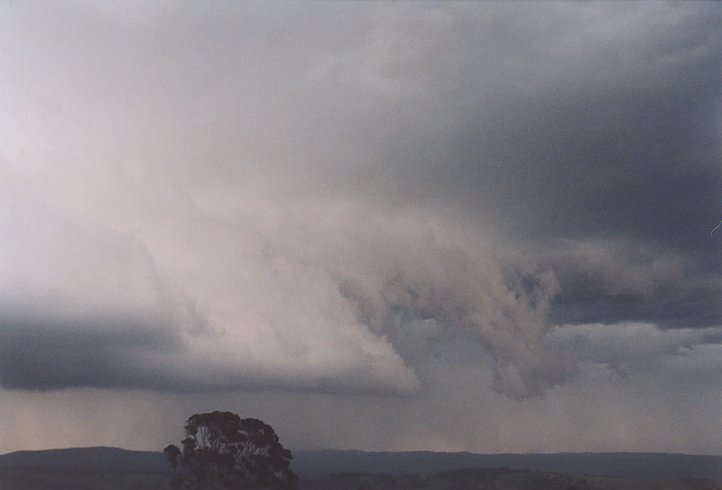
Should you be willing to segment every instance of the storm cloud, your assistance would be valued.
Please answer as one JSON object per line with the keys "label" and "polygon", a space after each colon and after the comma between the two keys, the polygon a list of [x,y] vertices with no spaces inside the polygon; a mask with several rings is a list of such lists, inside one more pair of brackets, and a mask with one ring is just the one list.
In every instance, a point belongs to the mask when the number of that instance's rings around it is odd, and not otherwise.
{"label": "storm cloud", "polygon": [[[531,431],[534,409],[552,425],[560,408],[582,404],[593,423],[585,441],[605,440],[595,448],[671,446],[620,423],[617,440],[601,433],[617,392],[632,419],[635,406],[660,407],[660,392],[717,394],[722,306],[722,234],[709,235],[722,211],[722,9],[716,3],[621,3],[247,2],[118,4],[80,1],[5,5],[0,23],[3,77],[0,88],[0,266],[0,387],[14,400],[88,390],[130,390],[151,405],[175,397],[222,399],[251,393],[292,432],[290,412],[272,407],[299,403],[327,446],[410,447],[523,449],[522,433],[470,432],[476,405],[509,417]],[[335,436],[321,427],[323,418],[343,424],[354,403],[378,417],[377,446],[368,441],[361,426]],[[574,434],[559,435],[551,449],[567,449]],[[689,425],[689,445],[705,432]],[[309,445],[310,434],[295,433],[299,445]],[[414,409],[419,419],[399,424]],[[666,421],[675,412],[655,408]],[[629,443],[625,430],[640,437]]]}
{"label": "storm cloud", "polygon": [[[91,237],[71,227],[58,226],[50,253],[32,255],[9,270],[25,281],[27,291],[21,293],[7,285],[4,304],[15,315],[4,320],[3,385],[16,388],[61,388],[71,386],[122,386],[174,390],[254,388],[340,392],[409,393],[418,383],[411,368],[425,348],[409,351],[403,347],[420,323],[432,324],[439,337],[467,334],[490,350],[496,389],[518,399],[531,396],[570,377],[576,366],[544,343],[550,305],[559,285],[550,269],[532,269],[528,264],[500,264],[472,234],[427,222],[430,215],[409,212],[390,215],[379,209],[369,216],[368,208],[327,201],[320,210],[317,204],[288,211],[237,213],[232,224],[185,221],[189,231],[179,236],[162,235],[163,241],[144,240],[134,254],[115,254],[110,244],[122,243],[122,235],[113,241],[93,243]],[[15,238],[29,247],[35,236],[24,237],[18,225],[14,228]],[[180,260],[170,252],[187,249],[194,261]],[[73,261],[52,260],[61,249]],[[40,263],[40,272],[30,277],[26,272]],[[97,262],[86,250],[103,251]],[[23,370],[22,364],[38,368]]]}

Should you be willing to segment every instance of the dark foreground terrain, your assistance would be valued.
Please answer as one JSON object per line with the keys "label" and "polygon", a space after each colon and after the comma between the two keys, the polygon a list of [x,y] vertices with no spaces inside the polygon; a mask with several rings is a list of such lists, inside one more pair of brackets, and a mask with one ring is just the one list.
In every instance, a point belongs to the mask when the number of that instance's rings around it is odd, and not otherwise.
{"label": "dark foreground terrain", "polygon": [[324,480],[304,481],[300,490],[483,490],[674,490],[701,490],[722,489],[719,482],[695,478],[685,478],[666,480],[627,478],[621,477],[597,477],[579,476],[535,470],[519,470],[504,468],[493,468],[481,469],[468,469],[452,470],[424,475],[417,474],[409,475],[344,474]]}
{"label": "dark foreground terrain", "polygon": [[[293,468],[301,478],[301,490],[535,490],[722,490],[722,457],[662,454],[620,453],[595,454],[589,453],[501,455],[482,455],[467,453],[371,453],[352,451],[330,451],[304,452],[296,453]],[[169,490],[169,478],[162,455],[158,453],[129,451],[111,448],[82,448],[62,450],[29,451],[0,455],[0,490]]]}
{"label": "dark foreground terrain", "polygon": [[7,467],[0,469],[0,490],[7,490],[157,490],[170,489],[168,474],[163,471],[107,470],[97,470],[30,468],[21,468]]}

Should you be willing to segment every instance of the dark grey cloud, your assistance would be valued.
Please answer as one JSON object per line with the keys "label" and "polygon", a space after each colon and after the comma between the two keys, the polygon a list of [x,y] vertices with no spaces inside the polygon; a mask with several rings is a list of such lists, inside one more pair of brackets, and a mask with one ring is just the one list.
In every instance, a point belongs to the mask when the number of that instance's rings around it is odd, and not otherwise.
{"label": "dark grey cloud", "polygon": [[[625,87],[616,93],[600,93],[594,88],[551,91],[506,100],[497,107],[481,109],[487,125],[470,124],[462,130],[468,134],[448,149],[461,148],[464,153],[453,159],[465,166],[457,173],[471,179],[464,190],[468,194],[480,196],[479,211],[486,209],[485,199],[492,199],[495,213],[526,236],[603,237],[625,236],[651,242],[663,247],[701,252],[709,250],[704,235],[719,207],[720,171],[716,138],[720,92],[710,81],[720,77],[715,67],[693,83],[684,81],[663,90],[650,86],[636,90]],[[710,56],[705,66],[719,67],[720,61]],[[658,73],[660,80],[666,80],[670,74]],[[679,71],[688,72],[689,67],[680,66]]]}
{"label": "dark grey cloud", "polygon": [[3,318],[0,322],[0,386],[12,389],[46,390],[79,387],[123,388],[155,388],[168,384],[167,380],[158,379],[160,374],[147,363],[148,357],[182,353],[182,340],[176,330],[151,328],[143,324],[146,320],[111,323],[104,318],[88,324],[77,321],[63,325],[33,324],[24,319]]}
{"label": "dark grey cloud", "polygon": [[[224,357],[214,358],[215,352],[194,352],[192,346],[193,338],[185,337],[176,326],[163,320],[150,324],[148,316],[134,319],[122,314],[110,318],[106,314],[91,318],[77,318],[65,322],[47,318],[26,319],[37,315],[30,314],[18,318],[7,317],[0,320],[0,387],[12,390],[52,391],[75,388],[142,389],[162,393],[190,393],[203,396],[213,393],[241,390],[249,392],[278,391],[292,393],[360,394],[380,396],[398,396],[403,394],[397,379],[387,384],[374,379],[378,374],[362,364],[340,367],[339,371],[317,374],[276,372],[255,365],[237,366]],[[211,331],[195,335],[214,337]]]}
{"label": "dark grey cloud", "polygon": [[539,262],[554,270],[560,285],[560,291],[553,301],[552,318],[553,323],[572,323],[640,321],[652,322],[664,327],[698,327],[719,325],[722,309],[719,299],[721,294],[719,276],[712,270],[704,270],[698,263],[703,260],[694,254],[679,254],[642,241],[617,239],[587,241],[568,239],[542,243],[533,253]]}
{"label": "dark grey cloud", "polygon": [[[368,171],[347,183],[372,191],[380,186],[385,198],[404,205],[454,206],[480,220],[493,223],[521,238],[552,236],[583,237],[630,236],[661,245],[698,251],[706,249],[701,231],[709,230],[720,207],[719,125],[720,89],[720,11],[715,5],[702,3],[686,6],[670,4],[653,10],[649,5],[611,6],[551,5],[548,16],[524,5],[493,5],[474,13],[435,5],[409,9],[401,19],[392,17],[377,32],[387,50],[378,52],[379,59],[367,70],[407,96],[390,97],[386,91],[368,101],[369,118],[353,137],[369,158]],[[625,15],[634,28],[626,30]]]}
{"label": "dark grey cloud", "polygon": [[[558,32],[552,20],[530,20],[531,12],[523,8],[500,8],[495,13],[507,22],[493,29],[464,31],[465,21],[455,19],[471,49],[453,83],[441,76],[433,79],[447,84],[448,95],[432,92],[439,100],[454,100],[460,79],[475,90],[462,90],[458,97],[471,97],[466,106],[457,108],[447,125],[430,133],[401,133],[385,154],[395,165],[389,184],[410,202],[455,208],[474,221],[490,224],[511,244],[525,243],[525,251],[543,262],[548,240],[580,241],[557,254],[552,266],[562,283],[554,317],[584,321],[648,320],[671,326],[715,325],[722,319],[718,298],[721,294],[719,242],[707,236],[722,207],[722,171],[719,142],[722,96],[720,88],[722,40],[718,27],[722,11],[714,4],[697,4],[689,6],[666,5],[652,17],[639,20],[634,33],[616,26],[617,14],[629,9],[629,15],[644,16],[645,7],[605,6],[588,25],[573,15],[583,9],[575,4],[562,11],[573,18]],[[610,277],[592,257],[580,258],[574,251],[593,240],[611,267],[640,282],[662,263],[676,260],[685,272],[656,278],[655,294],[623,293],[625,279],[618,275],[617,292],[608,290]],[[490,45],[504,53],[500,60],[486,54]],[[531,22],[540,29],[526,31]],[[619,241],[627,241],[620,255]]]}

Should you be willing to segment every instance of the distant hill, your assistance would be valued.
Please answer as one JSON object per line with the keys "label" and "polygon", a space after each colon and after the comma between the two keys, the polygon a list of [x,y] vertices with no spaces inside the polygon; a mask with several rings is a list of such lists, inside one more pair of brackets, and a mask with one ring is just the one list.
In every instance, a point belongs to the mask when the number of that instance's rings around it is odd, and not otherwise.
{"label": "distant hill", "polygon": [[[326,451],[294,451],[293,470],[303,479],[319,479],[342,473],[359,473],[395,475],[410,474],[428,474],[463,468],[504,468],[552,472],[573,475],[613,476],[632,478],[650,478],[665,479],[691,477],[722,481],[722,456],[712,456],[654,453],[568,453],[546,454],[492,454],[417,452],[371,452],[330,450]],[[134,451],[103,447],[34,451],[23,451],[0,455],[0,468],[42,468],[48,470],[62,470],[160,472],[166,471],[167,467],[162,453]]]}
{"label": "distant hill", "polygon": [[106,447],[90,447],[88,448],[76,448],[30,451],[21,451],[0,455],[0,467],[13,467],[40,468],[56,470],[74,470],[78,469],[91,470],[158,471],[165,471],[167,467],[163,454],[159,452],[145,452]]}

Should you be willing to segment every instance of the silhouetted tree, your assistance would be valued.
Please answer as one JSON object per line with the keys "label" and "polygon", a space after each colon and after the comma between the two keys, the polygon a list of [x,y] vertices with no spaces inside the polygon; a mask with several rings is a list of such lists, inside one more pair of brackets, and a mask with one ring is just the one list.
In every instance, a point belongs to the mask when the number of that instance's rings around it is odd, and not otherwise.
{"label": "silhouetted tree", "polygon": [[237,415],[230,412],[216,412],[196,414],[187,419],[184,429],[186,437],[181,443],[182,449],[172,444],[165,448],[164,452],[169,463],[175,469],[172,484],[176,489],[203,490],[258,489],[295,489],[297,485],[297,476],[290,470],[291,452],[283,447],[272,427],[257,419],[249,418],[242,419]]}

